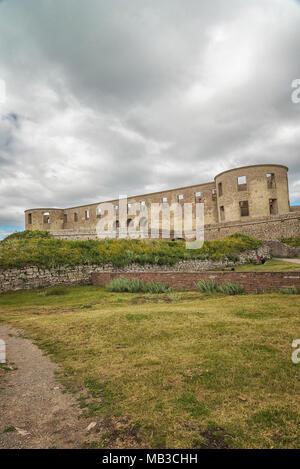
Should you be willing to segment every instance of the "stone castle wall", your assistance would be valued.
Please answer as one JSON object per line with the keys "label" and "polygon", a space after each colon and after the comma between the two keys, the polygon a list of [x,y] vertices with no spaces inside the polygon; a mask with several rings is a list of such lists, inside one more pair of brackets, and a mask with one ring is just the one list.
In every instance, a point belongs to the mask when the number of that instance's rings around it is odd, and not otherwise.
{"label": "stone castle wall", "polygon": [[[132,197],[128,197],[128,205],[127,224],[136,217],[142,217],[143,210],[147,209],[150,216],[152,204],[161,204],[166,201],[170,206],[175,203],[179,203],[183,208],[185,203],[193,203],[193,219],[195,225],[195,212],[196,202],[204,203],[204,216],[205,230],[207,239],[219,238],[238,231],[263,239],[274,239],[283,236],[299,236],[299,222],[297,216],[300,212],[300,207],[294,207],[290,208],[287,169],[284,165],[270,165],[251,166],[229,170],[218,175],[213,182]],[[96,226],[99,221],[109,224],[114,222],[118,237],[119,221],[119,199],[107,201],[112,204],[113,209],[111,214],[103,205],[97,203],[64,209],[50,209],[46,208],[27,210],[25,214],[25,224],[27,230],[49,230],[57,236],[67,239],[81,239],[96,238]],[[174,230],[175,223],[178,219],[176,215],[171,214],[171,232],[170,237],[176,237]],[[146,229],[151,229],[151,217],[149,217]],[[157,228],[161,233],[162,227],[161,222]],[[138,204],[136,209],[132,204]]]}

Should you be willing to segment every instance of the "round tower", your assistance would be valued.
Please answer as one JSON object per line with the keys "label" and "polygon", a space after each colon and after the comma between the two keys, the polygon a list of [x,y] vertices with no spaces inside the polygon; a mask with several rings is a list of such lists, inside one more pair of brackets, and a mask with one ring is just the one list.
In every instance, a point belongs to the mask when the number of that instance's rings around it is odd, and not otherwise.
{"label": "round tower", "polygon": [[38,209],[30,209],[25,211],[25,230],[58,230],[63,229],[64,219],[64,209],[48,208],[40,208]]}
{"label": "round tower", "polygon": [[289,202],[288,179],[287,175],[288,169],[286,166],[273,164],[261,164],[237,168],[220,173],[215,177],[217,197],[218,218],[219,222],[238,221],[246,221],[253,218],[274,216],[288,213],[290,209]]}

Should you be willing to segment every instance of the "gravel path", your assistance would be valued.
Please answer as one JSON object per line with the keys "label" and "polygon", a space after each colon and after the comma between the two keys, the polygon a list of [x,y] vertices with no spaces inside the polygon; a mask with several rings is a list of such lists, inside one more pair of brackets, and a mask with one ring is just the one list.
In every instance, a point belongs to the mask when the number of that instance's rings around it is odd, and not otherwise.
{"label": "gravel path", "polygon": [[6,342],[7,352],[7,367],[13,369],[5,370],[0,368],[0,448],[81,448],[83,443],[91,441],[93,435],[88,434],[87,428],[92,421],[87,418],[78,419],[81,413],[75,396],[71,394],[62,392],[64,388],[55,380],[54,373],[57,366],[46,356],[29,340],[20,337],[18,331],[7,325],[0,324],[0,338]]}
{"label": "gravel path", "polygon": [[276,258],[274,257],[273,259],[282,261],[289,262],[293,263],[300,264],[300,258]]}

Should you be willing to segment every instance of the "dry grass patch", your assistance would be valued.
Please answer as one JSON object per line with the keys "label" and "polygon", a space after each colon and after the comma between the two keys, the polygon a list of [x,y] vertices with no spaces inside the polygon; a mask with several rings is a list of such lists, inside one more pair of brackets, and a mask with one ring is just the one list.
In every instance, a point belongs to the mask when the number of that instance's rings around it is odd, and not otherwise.
{"label": "dry grass patch", "polygon": [[[299,296],[277,294],[205,298],[198,292],[181,292],[170,301],[165,295],[143,295],[145,302],[132,304],[139,294],[110,293],[98,287],[76,287],[68,290],[66,295],[44,297],[35,292],[7,294],[0,297],[0,319],[18,326],[61,365],[60,378],[68,388],[83,393],[79,403],[88,415],[100,415],[104,418],[124,419],[140,440],[140,446],[176,448],[208,447],[269,448],[296,448],[300,445],[298,400],[300,367],[291,362],[291,342],[300,336]],[[99,447],[111,446],[111,434],[99,441]],[[90,308],[81,308],[82,304],[91,304]]]}

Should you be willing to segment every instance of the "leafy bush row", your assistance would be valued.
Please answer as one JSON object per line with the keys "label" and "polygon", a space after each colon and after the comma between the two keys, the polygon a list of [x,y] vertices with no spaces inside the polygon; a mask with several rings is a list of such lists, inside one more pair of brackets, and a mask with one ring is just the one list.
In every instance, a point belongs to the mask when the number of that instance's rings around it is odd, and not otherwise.
{"label": "leafy bush row", "polygon": [[238,261],[240,253],[246,250],[259,248],[262,244],[258,240],[242,234],[235,234],[223,239],[205,241],[202,248],[193,250],[186,249],[184,241],[119,239],[103,240],[71,241],[53,238],[48,232],[38,232],[26,231],[22,233],[16,233],[0,242],[0,267],[6,268],[11,267],[21,267],[29,265],[34,265],[44,268],[82,264],[86,265],[95,264],[99,265],[112,264],[117,267],[122,267],[134,262],[142,265],[147,264],[172,265],[181,260],[197,259],[202,260],[220,260],[227,259],[234,262]]}

